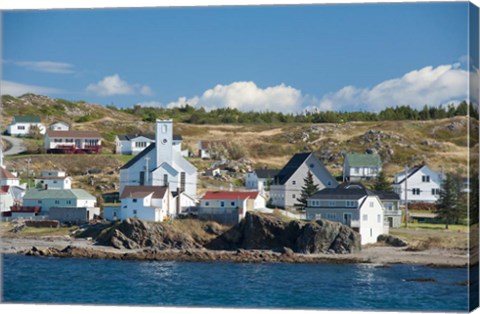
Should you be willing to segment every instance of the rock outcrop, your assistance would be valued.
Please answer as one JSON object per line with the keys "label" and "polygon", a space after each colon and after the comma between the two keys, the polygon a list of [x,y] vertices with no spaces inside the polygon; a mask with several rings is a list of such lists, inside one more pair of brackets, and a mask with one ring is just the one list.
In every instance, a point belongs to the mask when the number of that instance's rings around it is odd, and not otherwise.
{"label": "rock outcrop", "polygon": [[279,218],[272,215],[258,214],[247,213],[244,220],[206,245],[206,248],[214,250],[232,250],[243,249],[250,250],[254,249],[261,250],[272,250],[282,252],[289,249],[297,253],[311,254],[322,253],[339,253],[341,254],[357,252],[361,250],[361,246],[360,235],[350,228],[342,224],[320,219],[312,222],[306,223],[294,220],[289,222],[284,222]]}

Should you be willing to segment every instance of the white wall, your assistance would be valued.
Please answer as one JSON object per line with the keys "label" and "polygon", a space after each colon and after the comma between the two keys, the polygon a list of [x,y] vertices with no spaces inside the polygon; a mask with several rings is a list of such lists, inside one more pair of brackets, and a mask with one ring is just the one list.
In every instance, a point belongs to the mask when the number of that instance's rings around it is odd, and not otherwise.
{"label": "white wall", "polygon": [[[425,166],[419,170],[407,179],[407,196],[408,202],[426,202],[433,203],[437,201],[439,196],[436,194],[437,190],[440,190],[442,181],[440,173],[436,172]],[[395,193],[399,194],[401,202],[404,203],[405,201],[405,182],[399,184],[395,184],[393,185]],[[396,176],[396,183],[404,178],[404,174],[402,175],[401,173]],[[422,176],[429,176],[429,182],[423,182]],[[420,195],[414,194],[414,190],[420,189]],[[435,189],[435,194],[432,194],[432,189]]]}
{"label": "white wall", "polygon": [[70,177],[65,177],[67,178],[59,179],[35,179],[35,185],[36,187],[38,183],[41,183],[44,189],[46,187],[49,189],[71,189],[71,185],[72,181]]}
{"label": "white wall", "polygon": [[12,135],[17,136],[25,136],[29,134],[30,128],[32,125],[36,125],[39,129],[40,130],[40,134],[45,134],[46,129],[44,125],[40,123],[14,123],[16,124],[11,124],[7,126],[7,132]]}
{"label": "white wall", "polygon": [[120,219],[135,218],[141,219],[147,221],[151,221],[160,222],[164,220],[169,213],[168,210],[168,201],[166,196],[162,199],[152,199],[151,195],[144,198],[125,198],[121,199],[121,210]]}
{"label": "white wall", "polygon": [[361,244],[376,243],[379,235],[384,234],[384,213],[383,206],[380,200],[375,196],[368,196],[360,209],[360,224]]}

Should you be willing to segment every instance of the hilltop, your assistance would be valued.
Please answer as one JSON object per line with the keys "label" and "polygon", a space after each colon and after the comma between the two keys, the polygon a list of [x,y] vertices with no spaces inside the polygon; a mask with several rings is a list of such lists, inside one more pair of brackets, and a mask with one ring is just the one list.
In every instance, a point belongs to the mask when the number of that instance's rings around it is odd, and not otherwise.
{"label": "hilltop", "polygon": [[[368,153],[380,153],[388,176],[402,170],[406,164],[413,165],[425,162],[434,168],[466,175],[468,152],[467,131],[469,118],[465,116],[457,116],[449,118],[432,120],[368,121],[336,123],[287,123],[229,124],[194,124],[175,121],[174,133],[183,135],[183,145],[193,153],[197,152],[198,140],[225,140],[235,147],[235,158],[242,158],[251,161],[250,167],[267,166],[271,168],[281,168],[295,152],[314,151],[334,176],[340,176],[343,163],[343,154],[349,152]],[[116,134],[154,132],[154,119],[147,119],[128,110],[121,110],[111,106],[106,107],[81,101],[75,102],[30,94],[18,97],[2,96],[3,110],[1,117],[2,131],[15,115],[39,115],[45,124],[61,121],[69,122],[74,130],[96,130],[104,137],[104,150],[101,156],[63,156],[29,155],[34,170],[60,168],[71,174],[81,187],[96,191],[108,191],[113,190],[118,179],[118,168],[132,157],[113,155],[114,139]],[[17,169],[24,169],[25,161],[22,156],[7,159],[7,166]],[[193,158],[191,160],[201,172],[209,167],[212,162]],[[43,141],[28,141],[31,153],[39,152],[42,142]],[[93,181],[85,175],[89,168],[98,168],[99,172]],[[167,116],[156,116],[153,118],[172,118]],[[87,161],[82,158],[92,158]],[[478,128],[478,124],[471,123]],[[474,144],[478,148],[478,141]]]}

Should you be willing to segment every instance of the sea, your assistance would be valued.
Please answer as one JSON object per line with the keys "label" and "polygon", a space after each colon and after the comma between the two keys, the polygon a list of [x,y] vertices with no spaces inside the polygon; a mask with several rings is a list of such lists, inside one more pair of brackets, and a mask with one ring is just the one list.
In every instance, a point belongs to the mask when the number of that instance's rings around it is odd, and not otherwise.
{"label": "sea", "polygon": [[436,268],[424,266],[399,264],[388,266],[365,264],[313,264],[202,262],[173,262],[98,260],[71,258],[35,257],[19,255],[2,255],[2,302],[28,304],[119,305],[162,306],[278,309],[355,310],[456,312],[468,310],[467,268]]}

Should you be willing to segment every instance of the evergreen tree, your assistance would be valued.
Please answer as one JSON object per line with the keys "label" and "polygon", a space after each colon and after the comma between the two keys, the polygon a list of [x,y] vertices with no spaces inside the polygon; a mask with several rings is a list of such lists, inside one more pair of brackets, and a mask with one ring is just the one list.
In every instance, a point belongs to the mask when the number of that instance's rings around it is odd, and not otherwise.
{"label": "evergreen tree", "polygon": [[302,190],[299,198],[297,198],[298,203],[294,205],[300,209],[304,209],[307,205],[307,199],[317,192],[319,190],[318,188],[318,184],[315,184],[312,173],[308,171],[307,175],[304,179],[304,185],[302,188]]}
{"label": "evergreen tree", "polygon": [[388,180],[384,172],[382,171],[380,171],[375,181],[373,189],[379,191],[386,191],[390,192],[394,190],[393,189],[392,185]]}
{"label": "evergreen tree", "polygon": [[447,174],[445,179],[442,183],[438,201],[437,200],[438,210],[438,215],[441,220],[445,223],[445,229],[448,229],[448,225],[453,223],[459,219],[462,213],[461,209],[459,205],[458,193],[458,189],[456,181],[451,174]]}

